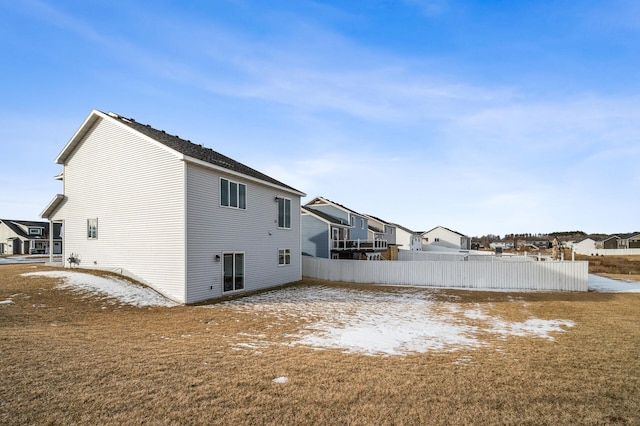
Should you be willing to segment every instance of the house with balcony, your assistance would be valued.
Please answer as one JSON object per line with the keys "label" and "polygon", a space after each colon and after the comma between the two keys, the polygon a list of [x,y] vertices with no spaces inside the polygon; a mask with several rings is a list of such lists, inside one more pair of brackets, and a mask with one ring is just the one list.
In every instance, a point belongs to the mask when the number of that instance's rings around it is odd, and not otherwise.
{"label": "house with balcony", "polygon": [[53,247],[52,254],[62,254],[62,249],[61,228],[61,224],[54,224],[53,229],[53,235],[50,234],[50,226],[49,222],[16,220],[0,219],[0,254],[10,255],[31,254],[49,254],[50,247]]}
{"label": "house with balcony", "polygon": [[[110,270],[136,279],[177,302],[190,303],[278,286],[301,279],[300,214],[301,197],[305,194],[290,186],[209,148],[117,114],[92,110],[54,161],[62,167],[63,194],[57,194],[40,215],[52,223],[63,224],[63,266]],[[226,141],[213,138],[219,145]]]}
{"label": "house with balcony", "polygon": [[387,251],[388,245],[385,239],[370,238],[368,217],[342,205],[322,197],[316,197],[301,208],[301,221],[302,249],[303,253],[311,256],[334,259],[376,260],[382,258],[382,253]]}

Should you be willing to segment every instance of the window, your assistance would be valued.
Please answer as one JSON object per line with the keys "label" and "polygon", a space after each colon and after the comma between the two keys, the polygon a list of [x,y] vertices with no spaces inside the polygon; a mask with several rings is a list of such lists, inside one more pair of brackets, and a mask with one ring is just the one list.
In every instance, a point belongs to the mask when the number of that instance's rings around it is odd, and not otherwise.
{"label": "window", "polygon": [[39,228],[29,228],[29,235],[40,235],[42,234],[42,230]]}
{"label": "window", "polygon": [[364,229],[364,224],[365,222],[363,218],[360,218],[360,223],[361,229]]}
{"label": "window", "polygon": [[223,253],[223,292],[239,291],[244,289],[244,253],[230,252],[232,253]]}
{"label": "window", "polygon": [[97,239],[98,237],[98,220],[97,218],[93,218],[91,219],[87,219],[87,238],[90,239]]}
{"label": "window", "polygon": [[280,266],[285,265],[290,265],[291,263],[291,253],[290,249],[280,249],[279,252],[278,263]]}
{"label": "window", "polygon": [[227,179],[221,178],[220,181],[220,202],[221,206],[232,207],[230,208],[246,209],[246,185],[241,183],[234,182]]}
{"label": "window", "polygon": [[291,199],[281,198],[277,197],[278,219],[278,228],[282,228],[289,229],[291,228]]}

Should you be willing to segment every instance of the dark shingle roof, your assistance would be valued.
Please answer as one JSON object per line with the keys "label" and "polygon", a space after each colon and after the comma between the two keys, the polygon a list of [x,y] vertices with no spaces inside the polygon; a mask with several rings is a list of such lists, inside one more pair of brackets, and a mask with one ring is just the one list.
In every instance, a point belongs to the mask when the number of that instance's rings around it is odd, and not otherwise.
{"label": "dark shingle roof", "polygon": [[202,145],[195,144],[188,140],[183,139],[178,136],[171,135],[162,130],[158,130],[148,125],[142,124],[137,122],[131,118],[126,118],[114,113],[108,113],[109,116],[113,118],[144,135],[149,137],[184,155],[242,174],[300,193],[302,192],[294,188],[268,176],[256,170],[236,161]]}
{"label": "dark shingle roof", "polygon": [[627,239],[640,235],[640,232],[633,232],[631,233],[620,235],[621,240],[622,239]]}
{"label": "dark shingle roof", "polygon": [[[44,235],[48,235],[49,231],[49,222],[30,221],[14,220],[0,219],[0,222],[3,223],[16,234],[21,237],[25,239],[42,239],[43,236]],[[28,227],[39,227],[44,228],[43,235],[39,235],[30,235],[17,225],[17,224]],[[54,238],[59,240],[60,236],[61,224],[54,224],[54,232],[55,230]]]}

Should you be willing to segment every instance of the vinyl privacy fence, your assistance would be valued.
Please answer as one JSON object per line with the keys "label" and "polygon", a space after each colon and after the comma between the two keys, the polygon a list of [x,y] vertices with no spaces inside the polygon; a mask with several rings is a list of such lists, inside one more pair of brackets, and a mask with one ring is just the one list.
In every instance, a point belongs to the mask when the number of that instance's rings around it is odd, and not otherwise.
{"label": "vinyl privacy fence", "polygon": [[514,262],[434,261],[374,261],[330,260],[303,256],[303,275],[307,277],[331,281],[393,285],[403,285],[468,289],[555,291],[587,291],[588,277],[588,262],[580,261]]}

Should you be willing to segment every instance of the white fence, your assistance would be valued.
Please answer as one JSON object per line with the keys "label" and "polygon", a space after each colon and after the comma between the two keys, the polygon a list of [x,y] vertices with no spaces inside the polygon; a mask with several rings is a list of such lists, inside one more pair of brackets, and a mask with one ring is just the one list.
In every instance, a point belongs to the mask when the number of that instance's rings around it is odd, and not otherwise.
{"label": "white fence", "polygon": [[520,255],[504,254],[500,257],[495,256],[493,253],[479,254],[477,252],[463,253],[458,251],[449,253],[445,252],[413,251],[402,250],[398,250],[398,260],[403,261],[476,261],[495,262],[512,261],[521,262],[526,261],[547,260],[551,256],[526,255],[524,256]]}
{"label": "white fence", "polygon": [[393,285],[401,285],[471,289],[556,291],[587,291],[588,271],[588,262],[582,261],[510,262],[413,261],[399,261],[371,262],[347,260],[332,260],[303,256],[303,276],[313,278],[331,281]]}
{"label": "white fence", "polygon": [[594,249],[576,249],[577,254],[589,255],[610,256],[640,255],[640,249],[635,248],[629,249],[598,249],[592,248]]}

